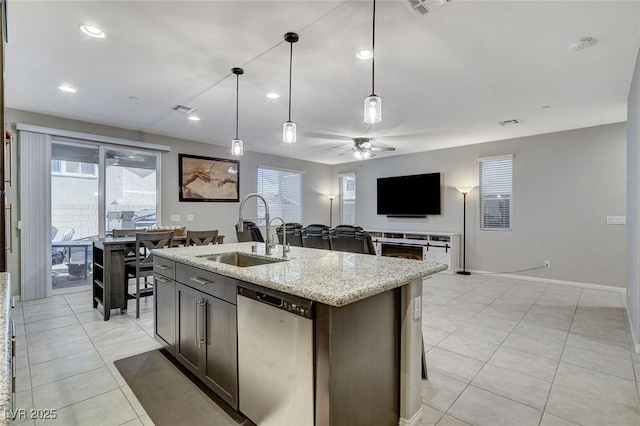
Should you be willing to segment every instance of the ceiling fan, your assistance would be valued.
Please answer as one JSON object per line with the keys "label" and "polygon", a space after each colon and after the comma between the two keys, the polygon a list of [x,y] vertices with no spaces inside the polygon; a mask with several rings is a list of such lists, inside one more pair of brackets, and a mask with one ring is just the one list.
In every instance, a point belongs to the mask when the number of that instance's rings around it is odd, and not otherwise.
{"label": "ceiling fan", "polygon": [[395,147],[390,147],[374,146],[372,143],[373,138],[363,137],[356,137],[352,138],[354,145],[351,149],[355,158],[358,160],[363,160],[369,159],[375,157],[374,151],[395,151]]}

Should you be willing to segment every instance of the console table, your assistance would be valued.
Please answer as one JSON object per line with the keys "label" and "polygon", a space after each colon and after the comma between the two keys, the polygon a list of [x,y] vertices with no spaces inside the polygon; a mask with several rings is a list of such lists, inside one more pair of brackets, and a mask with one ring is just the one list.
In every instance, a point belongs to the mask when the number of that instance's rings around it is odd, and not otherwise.
{"label": "console table", "polygon": [[460,234],[456,233],[440,232],[389,231],[381,230],[366,230],[371,234],[377,255],[410,258],[447,264],[448,268],[441,273],[453,274],[458,271],[459,267]]}

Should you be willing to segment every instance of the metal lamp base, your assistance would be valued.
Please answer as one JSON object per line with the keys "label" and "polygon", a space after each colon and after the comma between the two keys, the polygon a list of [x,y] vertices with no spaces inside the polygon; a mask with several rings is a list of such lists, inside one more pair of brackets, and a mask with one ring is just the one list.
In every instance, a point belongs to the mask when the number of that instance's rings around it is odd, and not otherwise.
{"label": "metal lamp base", "polygon": [[464,275],[470,275],[470,272],[466,271],[458,271],[457,274]]}

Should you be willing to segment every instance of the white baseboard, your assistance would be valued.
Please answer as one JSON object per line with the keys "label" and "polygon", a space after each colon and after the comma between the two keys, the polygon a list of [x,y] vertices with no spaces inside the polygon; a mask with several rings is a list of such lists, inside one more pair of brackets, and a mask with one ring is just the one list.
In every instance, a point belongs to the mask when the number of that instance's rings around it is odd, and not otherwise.
{"label": "white baseboard", "polygon": [[419,426],[422,422],[422,408],[421,408],[409,419],[408,420],[401,417],[398,422],[398,426]]}
{"label": "white baseboard", "polygon": [[554,279],[521,275],[513,274],[494,273],[489,271],[469,270],[471,273],[492,275],[494,276],[513,279],[529,281],[534,281],[547,283],[561,285],[576,287],[599,290],[610,291],[626,294],[626,288],[621,287],[617,287],[600,284],[587,283]]}
{"label": "white baseboard", "polygon": [[636,353],[640,353],[640,342],[638,339],[639,336],[636,335],[634,327],[631,321],[631,318],[629,314],[629,310],[628,301],[626,307],[625,305],[626,315],[632,340],[632,344],[634,349]]}

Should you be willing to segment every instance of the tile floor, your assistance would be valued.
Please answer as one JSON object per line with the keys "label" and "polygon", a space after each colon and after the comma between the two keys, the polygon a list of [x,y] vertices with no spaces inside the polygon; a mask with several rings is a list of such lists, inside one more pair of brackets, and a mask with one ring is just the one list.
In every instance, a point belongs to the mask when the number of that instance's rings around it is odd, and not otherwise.
{"label": "tile floor", "polygon": [[640,354],[632,353],[624,304],[624,293],[587,289],[484,275],[458,276],[439,274],[425,281],[423,292],[423,331],[430,380],[423,382],[423,425],[590,425],[640,425],[640,401],[638,394],[640,375]]}
{"label": "tile floor", "polygon": [[[424,282],[423,327],[430,380],[423,382],[422,397],[423,425],[640,425],[640,401],[638,397],[638,380],[640,376],[640,354],[631,353],[622,293],[586,289],[483,275],[457,276],[440,274]],[[153,424],[114,366],[112,361],[159,347],[153,339],[152,299],[142,302],[143,311],[139,320],[135,319],[133,306],[123,316],[112,312],[111,321],[104,322],[101,315],[92,309],[90,290],[17,304],[14,313],[18,337],[18,408],[57,408],[59,417],[54,421],[15,421],[20,424],[101,425],[148,425]]]}

